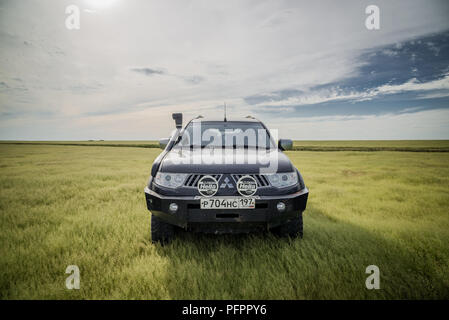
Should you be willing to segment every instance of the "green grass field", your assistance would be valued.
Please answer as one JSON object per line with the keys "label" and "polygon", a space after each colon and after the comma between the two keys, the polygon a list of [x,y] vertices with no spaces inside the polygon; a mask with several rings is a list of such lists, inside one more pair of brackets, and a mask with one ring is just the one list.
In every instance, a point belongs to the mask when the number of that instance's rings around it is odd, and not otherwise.
{"label": "green grass field", "polygon": [[[2,143],[0,149],[0,299],[198,299],[443,299],[449,299],[449,152],[360,152],[350,151],[328,152],[293,151],[287,153],[302,173],[310,192],[308,207],[304,215],[304,238],[293,240],[277,238],[269,234],[260,234],[236,236],[228,235],[219,236],[183,233],[171,244],[164,247],[150,243],[150,215],[146,208],[143,190],[148,178],[152,162],[161,150],[152,148],[49,145],[19,145]],[[365,285],[365,267],[373,264],[379,266],[381,274],[381,290],[366,290]],[[66,266],[76,264],[81,270],[81,290],[65,289]],[[447,141],[419,142],[377,142],[376,147],[389,146],[429,148],[449,146]],[[340,147],[348,146],[348,142],[322,142],[321,146]],[[371,146],[361,143],[359,147]]]}

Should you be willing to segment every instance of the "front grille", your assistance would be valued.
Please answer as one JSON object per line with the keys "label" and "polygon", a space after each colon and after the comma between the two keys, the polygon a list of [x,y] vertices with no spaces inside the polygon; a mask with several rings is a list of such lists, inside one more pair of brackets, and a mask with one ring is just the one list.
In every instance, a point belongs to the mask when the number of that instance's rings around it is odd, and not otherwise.
{"label": "front grille", "polygon": [[[192,187],[196,188],[198,185],[199,180],[203,177],[207,175],[208,174],[193,174],[189,175],[184,184],[184,186],[188,187]],[[211,174],[210,176],[214,177],[217,181],[219,181],[222,175],[220,174]]]}
{"label": "front grille", "polygon": [[269,186],[269,183],[267,179],[264,175],[254,174],[233,174],[231,175],[235,182],[236,183],[242,177],[247,175],[253,177],[256,181],[259,189],[261,187],[265,187]]}
{"label": "front grille", "polygon": [[[258,188],[263,187],[267,187],[270,185],[267,179],[264,175],[254,174],[230,174],[233,179],[235,183],[242,177],[247,175],[252,177],[256,180],[258,187]],[[197,188],[199,180],[203,177],[207,175],[208,174],[193,174],[189,175],[184,184],[185,187],[188,187]],[[209,175],[213,177],[218,181],[222,178],[222,174],[211,174]]]}

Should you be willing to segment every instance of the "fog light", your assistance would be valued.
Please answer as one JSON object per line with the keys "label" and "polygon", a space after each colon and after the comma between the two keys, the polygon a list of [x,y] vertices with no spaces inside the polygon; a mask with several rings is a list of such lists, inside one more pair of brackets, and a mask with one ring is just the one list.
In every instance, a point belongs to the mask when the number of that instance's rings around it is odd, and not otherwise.
{"label": "fog light", "polygon": [[277,209],[280,213],[281,212],[285,211],[286,205],[285,207],[285,203],[281,202],[278,202],[277,205]]}
{"label": "fog light", "polygon": [[169,208],[170,211],[174,213],[175,212],[178,210],[178,205],[175,203],[170,203]]}

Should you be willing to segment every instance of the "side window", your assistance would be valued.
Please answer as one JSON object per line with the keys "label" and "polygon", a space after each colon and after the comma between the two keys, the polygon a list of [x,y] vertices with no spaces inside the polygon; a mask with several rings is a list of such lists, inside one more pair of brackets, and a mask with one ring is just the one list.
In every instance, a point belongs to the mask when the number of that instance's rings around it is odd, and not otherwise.
{"label": "side window", "polygon": [[189,146],[190,144],[190,137],[189,130],[183,130],[183,131],[178,139],[179,145],[184,146]]}

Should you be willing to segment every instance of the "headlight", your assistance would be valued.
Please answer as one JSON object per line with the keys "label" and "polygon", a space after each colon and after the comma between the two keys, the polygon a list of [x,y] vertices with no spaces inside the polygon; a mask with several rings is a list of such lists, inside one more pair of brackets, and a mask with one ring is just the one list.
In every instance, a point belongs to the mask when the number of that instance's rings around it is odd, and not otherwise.
{"label": "headlight", "polygon": [[155,183],[161,186],[171,188],[177,188],[181,186],[184,182],[188,174],[174,173],[168,173],[158,172],[156,175],[155,179]]}
{"label": "headlight", "polygon": [[298,183],[298,177],[296,172],[288,172],[286,173],[281,173],[266,175],[269,181],[272,186],[278,188],[282,188],[292,186]]}

